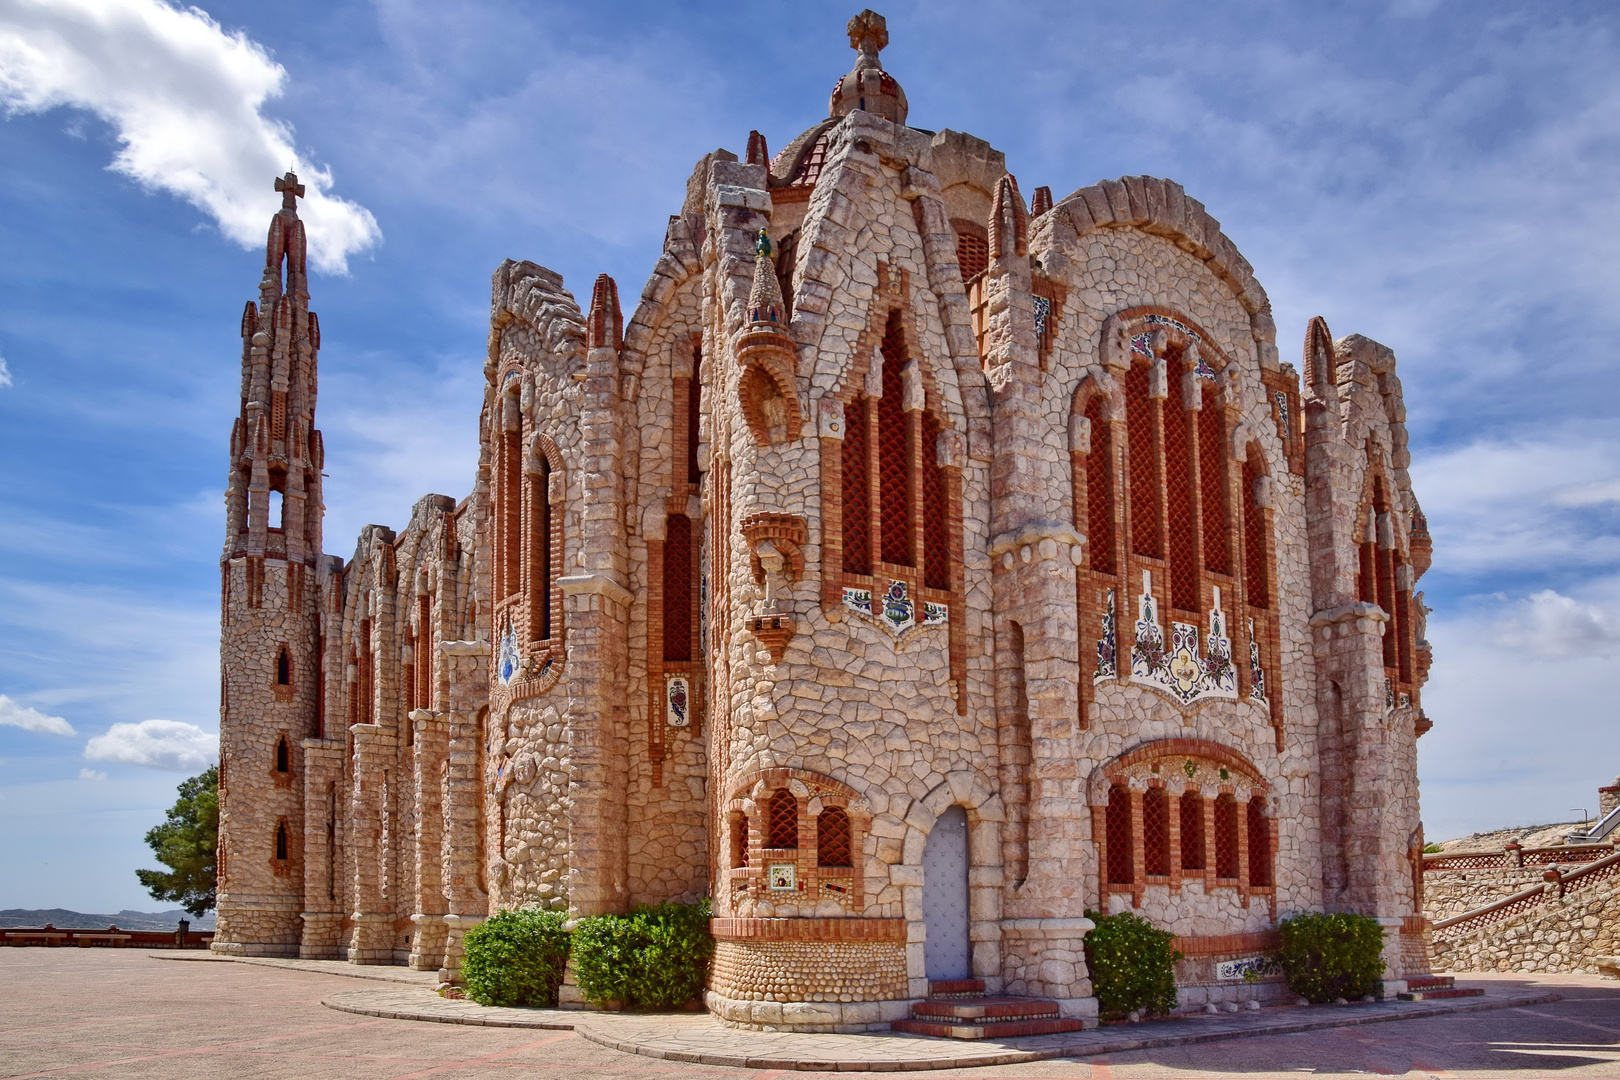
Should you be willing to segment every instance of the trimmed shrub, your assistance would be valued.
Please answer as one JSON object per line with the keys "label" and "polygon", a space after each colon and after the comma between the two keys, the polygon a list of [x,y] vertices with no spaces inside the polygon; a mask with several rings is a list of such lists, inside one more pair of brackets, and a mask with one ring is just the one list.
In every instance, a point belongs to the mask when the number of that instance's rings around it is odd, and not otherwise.
{"label": "trimmed shrub", "polygon": [[715,944],[708,926],[710,906],[706,899],[696,904],[639,905],[627,915],[606,915],[579,920],[574,937],[574,976],[584,997],[600,1006],[612,1002],[635,1008],[667,1008],[681,1006],[697,998],[704,985]]}
{"label": "trimmed shrub", "polygon": [[1170,947],[1175,935],[1156,928],[1146,919],[1129,912],[1106,916],[1089,910],[1085,915],[1096,923],[1096,928],[1085,936],[1084,945],[1089,974],[1103,1019],[1121,1019],[1133,1012],[1171,1013],[1178,1001],[1173,964],[1184,955]]}
{"label": "trimmed shrub", "polygon": [[465,934],[462,970],[468,996],[483,1006],[555,1006],[570,950],[570,936],[563,927],[564,913],[527,908],[497,913]]}
{"label": "trimmed shrub", "polygon": [[1306,913],[1289,918],[1280,925],[1281,947],[1271,960],[1283,972],[1290,990],[1314,1004],[1329,1003],[1341,998],[1351,1001],[1376,992],[1386,965],[1382,959],[1384,928],[1372,917],[1363,915]]}

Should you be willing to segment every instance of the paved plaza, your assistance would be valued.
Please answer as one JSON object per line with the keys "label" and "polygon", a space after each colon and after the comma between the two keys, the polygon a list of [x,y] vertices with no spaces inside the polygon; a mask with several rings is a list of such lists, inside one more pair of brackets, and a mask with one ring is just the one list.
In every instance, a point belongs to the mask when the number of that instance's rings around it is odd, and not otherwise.
{"label": "paved plaza", "polygon": [[[601,1044],[601,1039],[669,1037],[671,1047],[700,1036],[718,1050],[756,1045],[761,1034],[720,1032],[700,1016],[553,1015],[558,1022],[579,1022],[590,1031],[482,1026],[403,1019],[341,1011],[322,1002],[395,1001],[408,1011],[432,1001],[415,974],[389,968],[389,982],[330,974],[326,964],[295,965],[164,959],[134,950],[0,949],[0,1077],[86,1076],[171,1078],[418,1078],[566,1077],[572,1080],[745,1078],[760,1080],[785,1074],[781,1067],[727,1067],[626,1053]],[[1298,1076],[1521,1077],[1620,1077],[1620,984],[1592,976],[1492,977],[1478,979],[1491,995],[1541,1003],[1299,1032],[1220,1039],[1136,1050],[1097,1052],[1098,1047],[1045,1061],[908,1073],[915,1076],[1010,1078]],[[850,1036],[879,1048],[907,1045],[909,1054],[974,1052],[967,1045],[939,1040]],[[1275,1023],[1283,1012],[1326,1019],[1327,1009],[1271,1010],[1222,1022]],[[1170,1026],[1149,1024],[1105,1030],[1100,1038],[1152,1038]],[[770,1036],[785,1045],[817,1036]],[[1006,1040],[999,1047],[1038,1040]]]}

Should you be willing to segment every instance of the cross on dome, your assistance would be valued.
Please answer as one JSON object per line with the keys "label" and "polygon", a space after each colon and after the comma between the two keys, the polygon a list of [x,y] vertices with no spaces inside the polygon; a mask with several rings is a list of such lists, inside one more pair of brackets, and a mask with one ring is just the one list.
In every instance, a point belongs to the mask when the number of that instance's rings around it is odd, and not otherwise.
{"label": "cross on dome", "polygon": [[296,199],[305,196],[305,186],[299,183],[296,174],[289,170],[284,177],[276,178],[274,182],[275,191],[283,193],[283,209],[296,210]]}

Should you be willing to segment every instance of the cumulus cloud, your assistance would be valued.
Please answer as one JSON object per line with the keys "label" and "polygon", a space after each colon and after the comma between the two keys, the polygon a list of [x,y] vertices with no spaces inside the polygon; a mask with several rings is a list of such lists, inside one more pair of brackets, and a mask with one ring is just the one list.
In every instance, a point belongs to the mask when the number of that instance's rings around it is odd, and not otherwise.
{"label": "cumulus cloud", "polygon": [[1535,593],[1519,603],[1511,615],[1496,626],[1492,641],[1504,647],[1526,649],[1539,656],[1553,659],[1612,655],[1620,651],[1620,617],[1595,605],[1583,602],[1549,589]]}
{"label": "cumulus cloud", "polygon": [[93,770],[89,768],[81,768],[79,775],[79,779],[86,781],[105,781],[108,777],[108,773],[101,771]]}
{"label": "cumulus cloud", "polygon": [[211,216],[225,236],[247,247],[262,244],[269,219],[279,202],[270,180],[292,165],[308,189],[301,213],[308,223],[311,260],[321,270],[344,273],[348,256],[372,246],[381,236],[374,218],[363,206],[331,195],[332,175],[305,160],[294,147],[292,128],[261,113],[266,101],[281,95],[287,72],[242,32],[229,33],[199,8],[177,8],[161,0],[0,0],[0,103],[11,113],[36,113],[63,106],[91,111],[114,127],[121,147],[110,167],[144,185],[177,194]]}
{"label": "cumulus cloud", "polygon": [[13,726],[34,732],[71,736],[76,733],[71,725],[63,718],[42,713],[35,709],[21,705],[8,696],[0,694],[0,725]]}
{"label": "cumulus cloud", "polygon": [[116,723],[103,735],[90,738],[84,750],[88,760],[111,761],[173,771],[194,771],[204,769],[218,760],[219,738],[190,723],[157,719],[151,719],[136,723]]}

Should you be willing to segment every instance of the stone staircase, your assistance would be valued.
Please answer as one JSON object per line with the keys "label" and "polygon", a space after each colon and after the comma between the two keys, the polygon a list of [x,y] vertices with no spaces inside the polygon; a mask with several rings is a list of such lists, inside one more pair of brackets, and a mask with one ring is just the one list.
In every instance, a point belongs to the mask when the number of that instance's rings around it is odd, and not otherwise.
{"label": "stone staircase", "polygon": [[1431,976],[1407,978],[1408,991],[1396,995],[1402,1001],[1418,1001],[1479,996],[1483,996],[1485,992],[1483,988],[1456,988],[1453,976]]}
{"label": "stone staircase", "polygon": [[986,997],[982,979],[931,981],[928,999],[913,1006],[910,1019],[892,1022],[892,1030],[906,1033],[969,1040],[1039,1035],[1084,1030],[1082,1019],[1060,1017],[1058,1002],[1051,1000],[1004,996]]}

